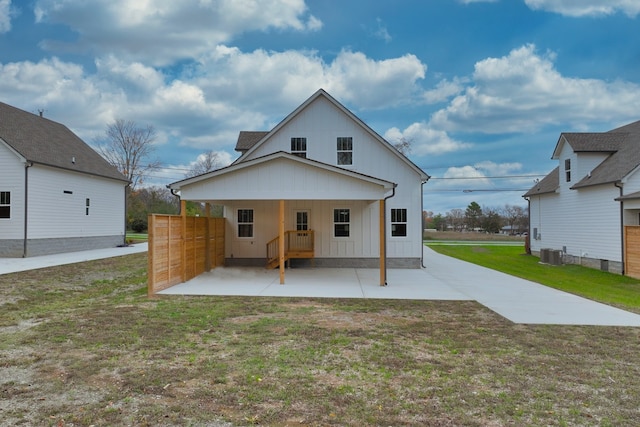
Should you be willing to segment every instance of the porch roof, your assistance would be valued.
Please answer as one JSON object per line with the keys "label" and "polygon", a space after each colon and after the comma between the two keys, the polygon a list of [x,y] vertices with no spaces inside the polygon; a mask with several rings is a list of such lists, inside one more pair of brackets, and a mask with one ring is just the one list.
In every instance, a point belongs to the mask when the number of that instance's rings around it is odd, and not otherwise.
{"label": "porch roof", "polygon": [[262,157],[234,164],[218,170],[170,184],[168,188],[180,192],[181,199],[197,201],[249,200],[382,200],[396,185],[395,183],[342,168],[283,152],[277,152]]}

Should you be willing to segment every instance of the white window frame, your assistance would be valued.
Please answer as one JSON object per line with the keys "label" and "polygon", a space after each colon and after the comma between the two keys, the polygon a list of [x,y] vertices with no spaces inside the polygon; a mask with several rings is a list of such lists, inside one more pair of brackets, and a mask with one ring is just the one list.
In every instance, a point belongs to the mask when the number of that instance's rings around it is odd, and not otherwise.
{"label": "white window frame", "polygon": [[566,182],[571,182],[571,159],[565,159],[564,164],[565,174],[565,178]]}
{"label": "white window frame", "polygon": [[[407,215],[407,208],[392,208],[390,213],[391,227],[391,237],[407,237],[407,230],[408,226]],[[396,235],[397,231],[399,225],[402,231],[402,225],[404,228],[404,234],[397,234]]]}
{"label": "white window frame", "polygon": [[0,217],[0,220],[10,220],[11,218],[11,191],[0,191],[0,207],[9,209],[8,210],[8,216],[6,217]]}
{"label": "white window frame", "polygon": [[90,214],[90,198],[86,198],[85,203],[85,216],[89,216]]}
{"label": "white window frame", "polygon": [[349,166],[353,165],[353,137],[337,137],[336,142],[337,140],[336,148],[337,146],[337,165],[342,166]]}
{"label": "white window frame", "polygon": [[[350,208],[333,208],[333,237],[338,238],[350,238]],[[346,225],[346,235],[337,235],[336,231],[338,226],[342,227]],[[344,219],[345,213],[346,211],[346,222]]]}
{"label": "white window frame", "polygon": [[[250,239],[254,238],[254,222],[255,220],[254,215],[255,211],[251,208],[239,208],[236,210],[237,230],[237,237],[241,239]],[[241,226],[249,226],[250,235],[242,235],[241,231]],[[246,212],[246,214],[250,214],[250,218],[246,218],[243,213],[241,217],[241,212]]]}
{"label": "white window frame", "polygon": [[304,158],[307,158],[307,137],[291,137],[291,154]]}

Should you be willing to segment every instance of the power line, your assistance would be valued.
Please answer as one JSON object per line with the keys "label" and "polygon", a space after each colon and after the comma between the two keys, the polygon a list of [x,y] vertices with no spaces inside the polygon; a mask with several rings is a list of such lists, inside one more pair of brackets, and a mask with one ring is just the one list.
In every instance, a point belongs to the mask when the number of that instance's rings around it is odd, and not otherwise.
{"label": "power line", "polygon": [[505,175],[503,176],[483,176],[461,177],[435,177],[431,176],[429,180],[462,180],[483,179],[502,179],[525,178],[530,178],[543,177],[547,175]]}

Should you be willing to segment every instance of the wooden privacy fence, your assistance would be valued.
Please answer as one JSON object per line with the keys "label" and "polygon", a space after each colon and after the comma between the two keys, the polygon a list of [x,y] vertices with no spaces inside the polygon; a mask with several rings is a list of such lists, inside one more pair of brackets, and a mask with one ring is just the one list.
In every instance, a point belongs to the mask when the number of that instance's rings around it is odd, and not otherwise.
{"label": "wooden privacy fence", "polygon": [[148,221],[149,238],[148,249],[148,295],[152,295],[159,291],[191,279],[224,263],[224,238],[225,218],[195,217],[151,214]]}
{"label": "wooden privacy fence", "polygon": [[640,226],[624,226],[625,256],[625,275],[636,278],[640,278]]}

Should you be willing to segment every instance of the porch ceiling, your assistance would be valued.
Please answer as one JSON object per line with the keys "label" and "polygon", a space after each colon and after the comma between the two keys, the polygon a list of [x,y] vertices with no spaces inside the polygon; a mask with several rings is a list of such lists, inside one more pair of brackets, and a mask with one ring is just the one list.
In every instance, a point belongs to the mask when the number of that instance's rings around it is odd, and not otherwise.
{"label": "porch ceiling", "polygon": [[240,200],[381,200],[395,187],[394,183],[341,168],[302,158],[284,152],[280,152],[254,160],[244,162],[194,178],[172,184],[168,187],[180,191],[181,200],[207,201]]}

